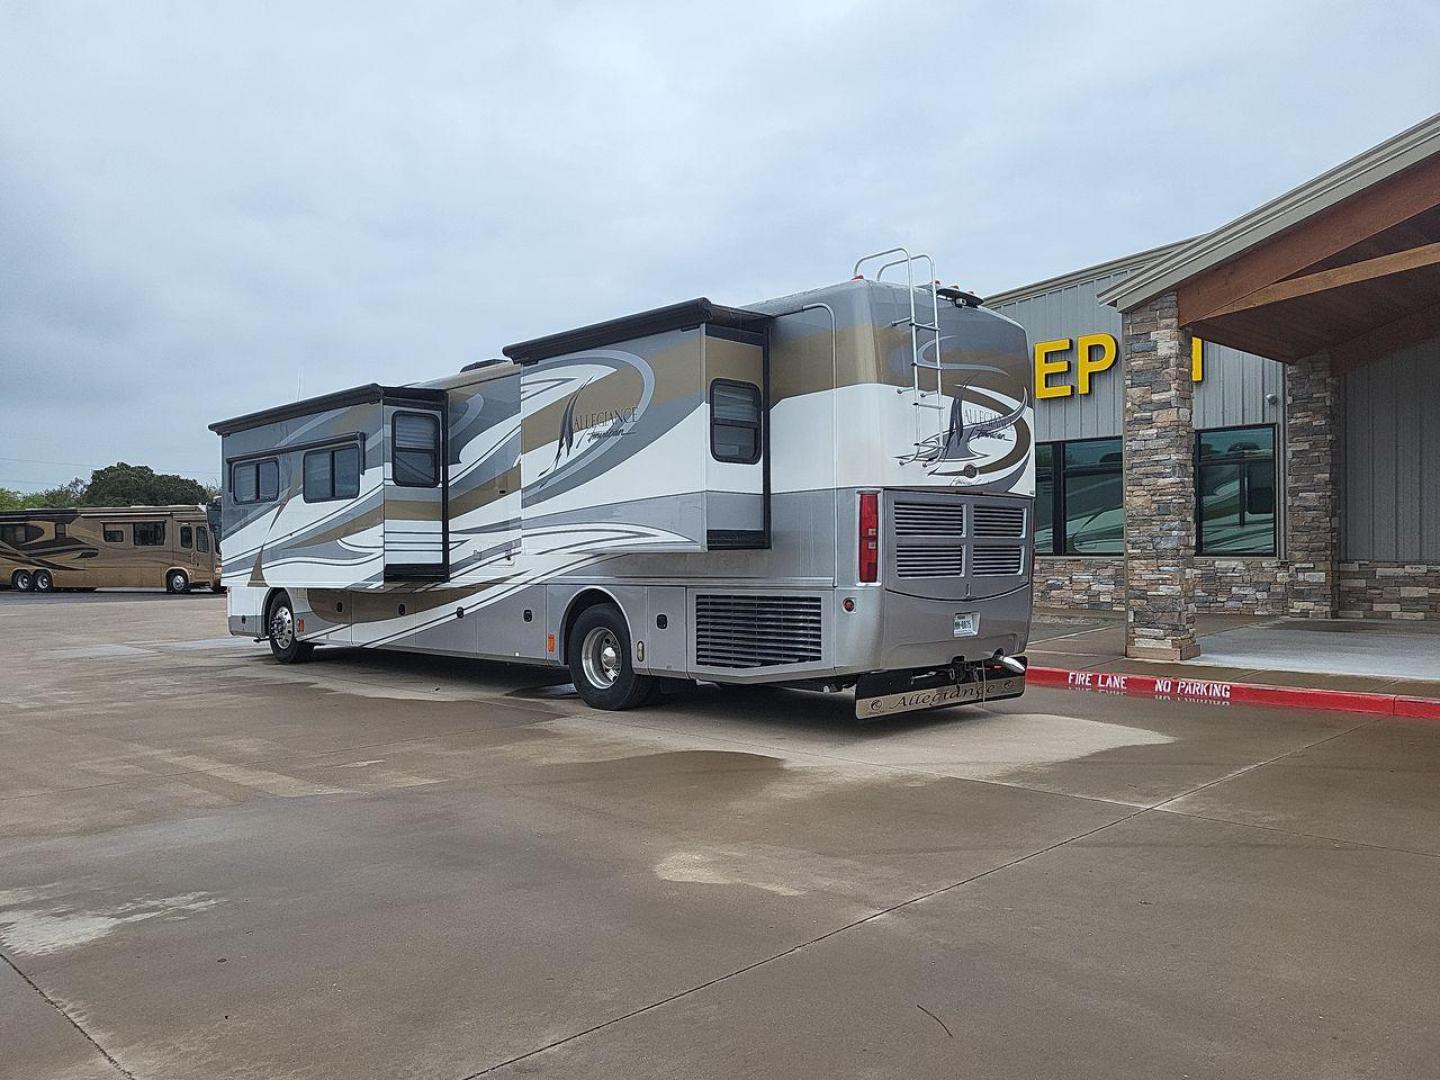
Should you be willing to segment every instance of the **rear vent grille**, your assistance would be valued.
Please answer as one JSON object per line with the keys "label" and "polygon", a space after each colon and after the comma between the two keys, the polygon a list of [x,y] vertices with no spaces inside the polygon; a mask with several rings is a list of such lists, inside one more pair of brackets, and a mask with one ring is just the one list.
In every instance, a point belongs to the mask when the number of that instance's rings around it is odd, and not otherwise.
{"label": "rear vent grille", "polygon": [[820,597],[726,594],[697,594],[696,599],[696,663],[701,666],[716,668],[756,668],[821,661],[822,653],[822,610]]}
{"label": "rear vent grille", "polygon": [[1014,506],[999,506],[977,503],[973,508],[974,535],[978,538],[1023,538],[1025,534],[1025,514],[1023,508]]}
{"label": "rear vent grille", "polygon": [[932,547],[898,547],[896,551],[896,572],[900,578],[951,577],[963,576],[964,571],[964,548],[960,545],[945,545]]}
{"label": "rear vent grille", "polygon": [[894,528],[896,536],[932,536],[963,537],[965,533],[965,504],[923,503],[897,502],[894,506]]}
{"label": "rear vent grille", "polygon": [[984,547],[978,546],[972,549],[972,576],[983,577],[1011,576],[1020,574],[1022,569],[1023,549],[1007,547]]}

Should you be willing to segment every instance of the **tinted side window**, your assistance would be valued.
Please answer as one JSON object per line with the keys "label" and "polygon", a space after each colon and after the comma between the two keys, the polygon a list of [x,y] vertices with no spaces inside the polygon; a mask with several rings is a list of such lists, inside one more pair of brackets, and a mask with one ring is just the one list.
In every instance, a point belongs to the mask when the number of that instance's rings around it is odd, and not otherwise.
{"label": "tinted side window", "polygon": [[232,465],[230,491],[233,501],[240,504],[273,501],[279,497],[279,480],[278,459],[271,458],[259,461],[243,462]]}
{"label": "tinted side window", "polygon": [[348,446],[339,448],[312,451],[305,454],[303,460],[303,497],[306,503],[354,498],[359,494],[360,471],[359,447]]}
{"label": "tinted side window", "polygon": [[752,464],[760,460],[761,391],[759,387],[752,384],[717,379],[711,385],[711,454],[717,461]]}
{"label": "tinted side window", "polygon": [[433,487],[439,484],[440,431],[438,418],[432,415],[416,413],[395,413],[392,422],[392,476],[395,484],[402,486]]}
{"label": "tinted side window", "polygon": [[182,525],[179,529],[179,540],[181,548],[188,549],[193,548],[193,530],[191,526],[187,525]]}
{"label": "tinted side window", "polygon": [[110,525],[108,524],[103,526],[103,538],[106,543],[120,544],[124,542],[124,534],[122,526],[118,525]]}
{"label": "tinted side window", "polygon": [[165,542],[165,522],[138,522],[133,524],[132,529],[133,542],[137,546],[163,546]]}
{"label": "tinted side window", "polygon": [[210,549],[209,538],[207,528],[203,526],[197,526],[195,532],[196,550],[201,553],[208,553]]}

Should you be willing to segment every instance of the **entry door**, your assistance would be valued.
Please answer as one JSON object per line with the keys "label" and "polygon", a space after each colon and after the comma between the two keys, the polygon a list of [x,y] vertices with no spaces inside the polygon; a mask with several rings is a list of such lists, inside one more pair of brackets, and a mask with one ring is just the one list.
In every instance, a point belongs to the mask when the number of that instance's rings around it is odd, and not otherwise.
{"label": "entry door", "polygon": [[384,481],[384,540],[386,580],[442,580],[448,576],[444,447],[445,441],[443,410],[419,405],[385,405],[386,451]]}

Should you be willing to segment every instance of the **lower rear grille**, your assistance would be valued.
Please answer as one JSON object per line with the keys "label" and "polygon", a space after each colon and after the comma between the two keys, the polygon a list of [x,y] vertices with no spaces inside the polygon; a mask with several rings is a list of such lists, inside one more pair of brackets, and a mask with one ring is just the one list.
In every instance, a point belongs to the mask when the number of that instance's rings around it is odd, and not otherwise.
{"label": "lower rear grille", "polygon": [[1021,573],[1023,562],[1023,548],[977,546],[972,549],[972,577],[1014,576]]}
{"label": "lower rear grille", "polygon": [[822,607],[820,597],[734,594],[696,594],[696,665],[717,668],[757,668],[820,661],[822,654]]}
{"label": "lower rear grille", "polygon": [[897,576],[902,578],[962,576],[964,572],[964,549],[962,545],[947,545],[936,547],[897,547],[895,558]]}

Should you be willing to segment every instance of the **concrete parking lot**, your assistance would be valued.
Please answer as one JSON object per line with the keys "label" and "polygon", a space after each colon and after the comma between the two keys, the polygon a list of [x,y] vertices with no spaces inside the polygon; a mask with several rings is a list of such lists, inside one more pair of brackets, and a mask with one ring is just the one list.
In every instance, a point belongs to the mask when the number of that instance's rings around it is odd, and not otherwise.
{"label": "concrete parking lot", "polygon": [[786,692],[699,690],[643,711],[605,715],[583,707],[554,672],[388,654],[321,652],[309,666],[279,667],[260,645],[223,636],[224,597],[145,594],[31,597],[0,593],[0,1072],[14,1078],[497,1077],[1433,1077],[1440,1044],[1440,724],[1035,690],[1015,702],[856,725],[846,700]]}

